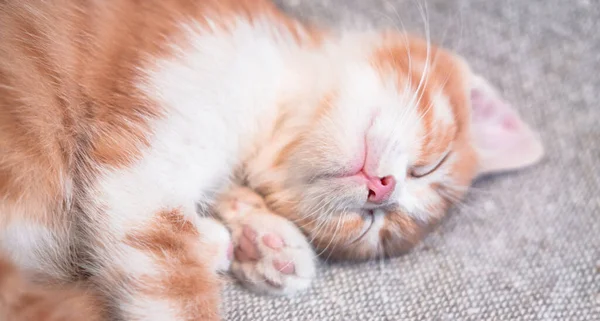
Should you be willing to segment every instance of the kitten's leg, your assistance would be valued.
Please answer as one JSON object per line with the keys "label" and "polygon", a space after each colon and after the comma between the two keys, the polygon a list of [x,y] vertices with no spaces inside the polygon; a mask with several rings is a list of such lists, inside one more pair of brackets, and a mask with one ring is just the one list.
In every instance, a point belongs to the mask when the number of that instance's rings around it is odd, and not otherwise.
{"label": "kitten's leg", "polygon": [[77,320],[98,321],[105,320],[103,313],[103,306],[100,300],[95,296],[88,289],[74,285],[67,285],[52,287],[35,284],[26,279],[14,265],[0,254],[0,320],[23,321],[72,321]]}
{"label": "kitten's leg", "polygon": [[310,284],[315,275],[315,256],[313,250],[303,234],[292,222],[270,211],[265,205],[261,197],[248,188],[236,187],[220,199],[217,208],[218,213],[226,222],[231,231],[235,250],[232,272],[241,282],[251,289],[263,293],[288,295],[306,289]]}
{"label": "kitten's leg", "polygon": [[214,219],[198,217],[193,209],[186,210],[180,208],[156,210],[153,215],[129,217],[115,228],[116,224],[111,224],[110,237],[102,236],[107,245],[100,243],[94,246],[103,248],[100,259],[102,263],[99,273],[94,273],[93,281],[108,294],[121,320],[219,320],[219,311],[220,281],[216,270],[228,268],[231,257],[231,245],[229,233],[223,225]]}

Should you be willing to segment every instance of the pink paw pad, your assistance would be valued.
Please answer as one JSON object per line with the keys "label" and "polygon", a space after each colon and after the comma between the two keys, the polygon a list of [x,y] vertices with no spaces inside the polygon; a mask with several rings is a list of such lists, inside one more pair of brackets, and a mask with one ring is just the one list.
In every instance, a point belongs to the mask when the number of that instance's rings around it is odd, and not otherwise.
{"label": "pink paw pad", "polygon": [[274,234],[265,234],[262,238],[263,243],[268,247],[275,250],[280,250],[285,245],[283,240],[281,237]]}
{"label": "pink paw pad", "polygon": [[[237,260],[246,262],[249,261],[256,261],[262,258],[256,243],[258,236],[255,230],[245,225],[242,230],[242,234],[236,248],[231,250]],[[286,245],[282,237],[272,233],[267,233],[260,238],[264,245],[269,248],[274,250],[279,251]],[[284,274],[295,274],[295,266],[293,262],[289,261],[283,261],[275,260],[272,265],[279,271]]]}
{"label": "pink paw pad", "polygon": [[274,267],[279,271],[285,274],[294,274],[295,272],[295,267],[292,261],[279,261],[275,260],[273,263]]}
{"label": "pink paw pad", "polygon": [[244,226],[242,233],[237,245],[236,249],[234,251],[235,258],[241,261],[256,261],[261,257],[255,243],[257,235],[254,230],[246,226]]}

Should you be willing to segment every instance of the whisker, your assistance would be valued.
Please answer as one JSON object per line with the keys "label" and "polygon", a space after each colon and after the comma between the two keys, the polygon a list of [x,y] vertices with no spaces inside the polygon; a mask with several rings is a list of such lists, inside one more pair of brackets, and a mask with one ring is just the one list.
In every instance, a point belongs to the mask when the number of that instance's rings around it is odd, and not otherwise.
{"label": "whisker", "polygon": [[[429,73],[431,53],[430,38],[429,15],[427,5],[423,8],[423,6],[417,3],[421,17],[423,21],[426,37],[426,41],[427,45],[426,50],[425,66],[423,68],[419,82],[407,105],[408,105],[406,109],[402,114],[399,126],[392,129],[392,134],[395,132],[396,128],[401,128],[406,126],[405,122],[408,120],[405,116],[409,111],[414,114],[418,111],[418,106],[422,99],[425,92],[424,88],[426,87],[429,80]],[[408,56],[409,60],[408,76],[407,89],[412,82],[412,60],[410,52],[410,45],[407,45]],[[387,145],[385,153],[388,154],[390,151],[392,143]]]}
{"label": "whisker", "polygon": [[325,248],[319,253],[318,252],[317,257],[319,257],[324,253],[325,253],[334,240],[337,234],[338,230],[340,226],[342,216],[340,215],[335,226],[334,232],[329,242]]}
{"label": "whisker", "polygon": [[[339,244],[340,243],[334,243],[333,246],[332,250],[330,251],[328,257],[324,260],[328,261],[330,258],[332,254],[335,249]],[[345,221],[347,216],[347,212],[346,209],[344,209],[340,217],[340,221]],[[332,239],[332,240],[335,239],[335,234],[334,236]]]}
{"label": "whisker", "polygon": [[429,21],[429,16],[427,8],[426,1],[424,7],[418,3],[419,8],[419,12],[423,21],[425,34],[426,46],[426,52],[425,65],[423,68],[419,82],[413,98],[413,104],[414,102],[414,98],[420,93],[420,95],[415,106],[419,104],[423,96],[424,92],[424,87],[428,81],[429,77],[429,73],[431,53],[431,45]]}
{"label": "whisker", "polygon": [[451,207],[455,207],[461,211],[467,211],[467,212],[475,210],[481,210],[481,209],[469,204],[465,203],[463,198],[451,193],[447,190],[443,189],[439,189],[441,190],[438,190],[438,194],[445,200],[451,203]]}

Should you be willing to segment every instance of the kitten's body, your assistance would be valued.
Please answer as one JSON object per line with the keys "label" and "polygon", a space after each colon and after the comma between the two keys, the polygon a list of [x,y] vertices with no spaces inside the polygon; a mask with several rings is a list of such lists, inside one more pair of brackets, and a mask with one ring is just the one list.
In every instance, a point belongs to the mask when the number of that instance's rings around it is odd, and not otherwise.
{"label": "kitten's body", "polygon": [[71,284],[54,287],[42,286],[33,284],[22,276],[16,268],[9,262],[0,257],[0,320],[11,321],[66,321],[75,320],[98,321],[106,320],[105,307],[95,292],[80,285]]}
{"label": "kitten's body", "polygon": [[[420,205],[416,197],[396,191],[381,209],[361,196],[367,191],[355,174],[356,169],[379,177],[404,175],[408,162],[423,163],[435,161],[451,144],[457,148],[449,169],[453,184],[464,190],[478,170],[476,148],[470,144],[468,103],[470,71],[446,52],[432,51],[421,41],[393,35],[351,34],[342,37],[324,36],[279,13],[271,4],[264,0],[154,1],[119,0],[78,3],[67,1],[7,1],[0,6],[0,247],[22,270],[46,280],[67,282],[83,277],[106,297],[112,313],[126,320],[189,320],[218,318],[218,278],[215,271],[228,265],[227,248],[230,239],[222,225],[196,214],[196,203],[206,209],[239,166],[245,166],[250,185],[260,190],[277,212],[291,219],[304,219],[321,204],[311,199],[323,189],[324,177],[342,177],[330,184],[353,185],[338,196],[344,205],[326,208],[326,220],[337,211],[361,212],[363,208],[399,213],[379,230],[370,228],[372,240],[362,240],[347,248],[361,257],[399,253],[410,229],[417,230],[440,217],[449,204],[445,198]],[[337,223],[353,225],[318,236],[316,247],[360,238],[361,223],[344,215]],[[307,220],[307,234],[318,233],[323,226]],[[439,104],[429,90],[447,98]],[[441,63],[429,66],[433,52]],[[411,125],[394,129],[399,120]],[[311,193],[302,197],[303,188]],[[383,253],[378,249],[382,237]]]}
{"label": "kitten's body", "polygon": [[[184,309],[195,313],[194,301],[200,306],[197,314],[215,318],[216,280],[211,268],[219,250],[217,245],[201,247],[199,233],[217,234],[226,248],[228,237],[200,221],[196,215],[196,202],[208,203],[213,195],[225,182],[242,156],[242,147],[253,143],[260,118],[267,119],[275,104],[277,89],[285,71],[274,38],[294,44],[293,36],[274,19],[269,22],[272,7],[260,2],[194,1],[146,1],[142,4],[131,1],[93,2],[87,7],[71,2],[22,4],[15,1],[1,5],[2,73],[0,126],[2,150],[0,169],[2,197],[2,247],[18,265],[38,274],[68,281],[74,274],[92,274],[102,291],[107,291],[125,318],[175,320]],[[196,223],[197,227],[168,233],[161,230],[177,229],[185,220]],[[191,288],[183,293],[180,304],[173,297],[184,284]],[[264,21],[251,28],[250,19],[264,14]],[[174,278],[182,279],[177,283],[160,285]],[[186,232],[198,240],[185,240]],[[206,16],[221,20],[202,20]]]}

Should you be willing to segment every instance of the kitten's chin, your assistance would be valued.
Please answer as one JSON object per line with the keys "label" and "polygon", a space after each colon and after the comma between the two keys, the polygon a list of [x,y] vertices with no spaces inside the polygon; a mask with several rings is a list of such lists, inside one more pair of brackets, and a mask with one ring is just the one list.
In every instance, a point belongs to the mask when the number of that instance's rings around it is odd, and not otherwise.
{"label": "kitten's chin", "polygon": [[378,209],[374,210],[365,210],[342,214],[336,217],[330,217],[318,225],[308,225],[303,228],[316,248],[321,258],[332,261],[341,261],[345,260],[358,261],[397,256],[407,253],[426,235],[437,222],[422,223],[415,220],[397,210],[389,210]]}

